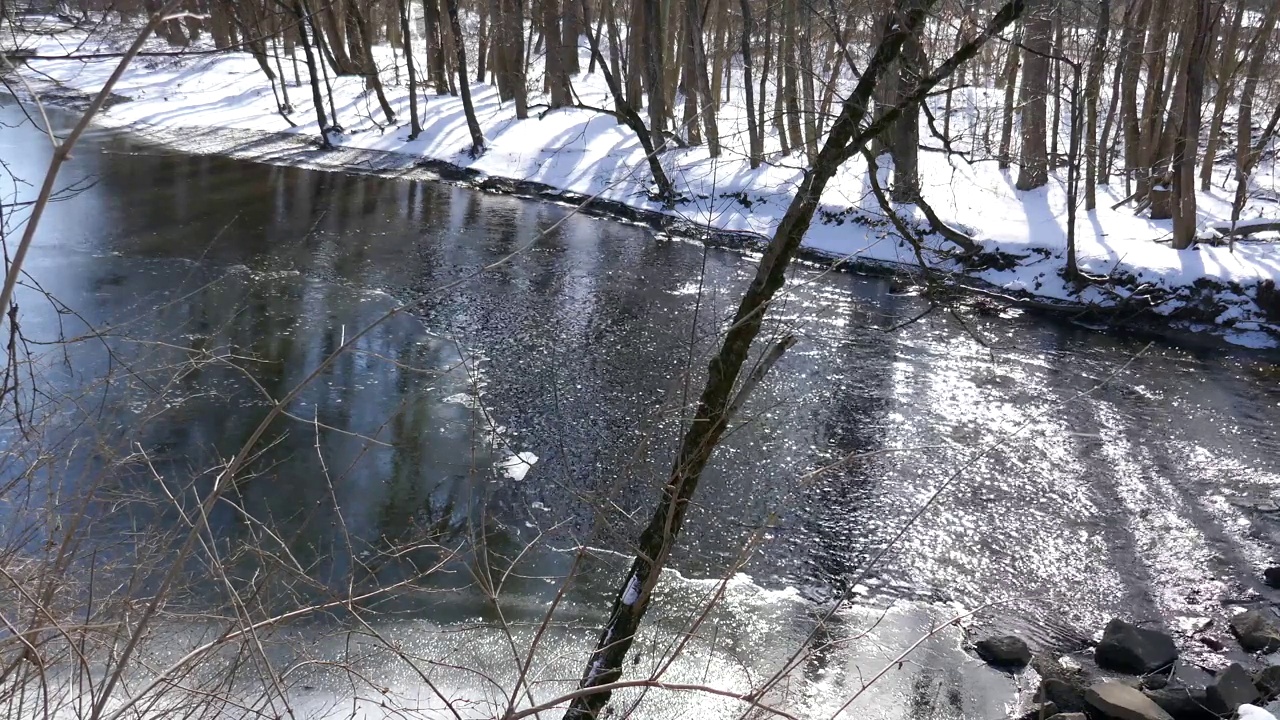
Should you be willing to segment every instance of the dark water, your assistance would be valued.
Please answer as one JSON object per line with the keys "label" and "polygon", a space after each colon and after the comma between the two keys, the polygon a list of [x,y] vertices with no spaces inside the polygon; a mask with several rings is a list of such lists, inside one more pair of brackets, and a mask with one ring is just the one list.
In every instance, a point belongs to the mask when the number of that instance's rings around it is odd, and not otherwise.
{"label": "dark water", "polygon": [[[303,392],[263,441],[272,445],[237,492],[244,509],[288,528],[293,550],[322,577],[340,583],[363,548],[422,524],[447,532],[482,525],[499,551],[514,554],[540,532],[550,548],[584,544],[623,551],[652,504],[715,337],[755,269],[749,257],[658,236],[641,228],[570,214],[566,208],[424,182],[341,175],[174,154],[101,133],[87,138],[63,178],[93,185],[50,210],[27,272],[70,313],[28,288],[21,297],[27,335],[42,341],[108,328],[106,339],[74,343],[73,362],[42,349],[47,377],[78,402],[58,415],[61,443],[82,442],[86,417],[95,419],[96,443],[138,451],[127,464],[74,453],[62,483],[109,469],[130,492],[143,492],[156,476],[211,479],[217,464],[237,451],[270,407],[348,337],[401,301],[422,300],[419,306],[380,325]],[[890,282],[801,267],[771,315],[770,333],[787,328],[801,337],[747,408],[703,481],[676,565],[684,579],[717,578],[739,560],[757,599],[743,613],[782,607],[812,607],[848,591],[868,607],[910,607],[894,639],[909,638],[939,609],[1003,601],[984,624],[1015,629],[1043,647],[1071,648],[1116,615],[1180,626],[1183,618],[1220,618],[1233,602],[1277,599],[1255,578],[1277,555],[1279,370],[1265,357],[1218,349],[1187,350],[1014,312],[939,311],[892,331],[927,307],[919,298],[895,294]],[[0,156],[32,179],[48,152],[29,127],[0,129]],[[537,608],[553,590],[539,577],[565,571],[567,553],[534,555],[512,592]],[[934,683],[979,695],[969,669],[900,687],[913,716],[928,717]],[[613,577],[604,566],[573,592],[574,611],[591,618],[612,592]],[[851,582],[937,488],[948,487],[860,585]],[[436,623],[485,614],[461,599],[431,618]],[[559,222],[556,228],[499,268],[469,277]],[[233,512],[219,510],[214,524],[230,538],[246,531]],[[538,460],[520,480],[501,465],[522,452]],[[990,710],[1000,701],[969,697],[936,703]],[[744,654],[754,640],[749,622],[741,628]]]}

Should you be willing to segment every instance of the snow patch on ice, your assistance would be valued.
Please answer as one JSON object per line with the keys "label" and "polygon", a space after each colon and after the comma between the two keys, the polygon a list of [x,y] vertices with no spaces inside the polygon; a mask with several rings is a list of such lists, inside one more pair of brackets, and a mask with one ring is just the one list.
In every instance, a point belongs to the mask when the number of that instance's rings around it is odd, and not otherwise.
{"label": "snow patch on ice", "polygon": [[633,605],[639,599],[640,585],[638,575],[632,574],[622,597],[622,604],[629,606]]}

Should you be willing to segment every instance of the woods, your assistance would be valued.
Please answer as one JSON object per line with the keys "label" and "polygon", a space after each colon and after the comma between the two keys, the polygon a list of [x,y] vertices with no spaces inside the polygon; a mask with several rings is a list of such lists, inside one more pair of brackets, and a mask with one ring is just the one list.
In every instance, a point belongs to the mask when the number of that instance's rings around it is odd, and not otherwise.
{"label": "woods", "polygon": [[[710,158],[811,164],[834,120],[839,99],[850,92],[875,48],[879,21],[895,11],[887,1],[819,2],[812,0],[638,0],[619,6],[585,0],[257,0],[185,0],[180,17],[163,22],[158,34],[176,50],[199,44],[252,54],[276,96],[280,115],[296,123],[289,92],[310,92],[325,144],[344,127],[330,87],[338,76],[360,77],[387,124],[410,123],[413,138],[437,95],[461,97],[475,157],[487,146],[471,100],[471,81],[493,85],[518,119],[561,108],[584,107],[611,114],[642,141],[658,196],[671,203],[680,194],[662,169],[662,155],[672,149],[702,147]],[[1056,172],[1074,171],[1073,188],[1088,212],[1097,206],[1097,185],[1119,183],[1129,208],[1145,217],[1174,220],[1173,247],[1188,248],[1204,228],[1197,220],[1196,192],[1231,186],[1235,221],[1250,193],[1250,178],[1275,131],[1267,121],[1279,106],[1275,42],[1278,7],[1262,0],[1033,0],[1023,18],[918,107],[903,107],[901,119],[872,141],[877,153],[888,152],[894,161],[890,193],[895,204],[919,200],[918,152],[956,153],[971,163],[988,161],[1016,169],[1016,188],[1026,192],[1045,186]],[[994,5],[976,0],[951,0],[933,5],[874,96],[877,106],[893,105],[909,95],[933,58],[944,57],[971,37]],[[147,2],[72,2],[65,12],[87,16],[107,9],[118,23],[157,9]],[[579,85],[591,75],[602,75],[613,101],[607,109],[583,102]],[[395,110],[386,98],[385,83],[408,87],[408,106]]]}

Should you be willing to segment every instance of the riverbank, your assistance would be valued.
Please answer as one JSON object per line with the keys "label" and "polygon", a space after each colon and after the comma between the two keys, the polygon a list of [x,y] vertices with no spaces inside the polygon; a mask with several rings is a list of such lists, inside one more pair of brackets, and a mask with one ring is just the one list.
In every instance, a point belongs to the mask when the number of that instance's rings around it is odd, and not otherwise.
{"label": "riverbank", "polygon": [[[116,87],[121,100],[98,117],[99,124],[126,129],[167,148],[327,170],[451,181],[483,189],[578,205],[591,197],[590,211],[749,250],[768,239],[782,217],[803,170],[803,158],[781,155],[775,138],[766,144],[768,163],[752,171],[744,155],[745,119],[740,105],[726,103],[719,112],[725,153],[714,160],[703,147],[675,149],[661,159],[682,198],[673,208],[654,201],[642,149],[632,133],[608,115],[583,109],[536,110],[521,121],[488,84],[472,85],[477,117],[489,145],[484,156],[469,157],[470,140],[458,97],[432,95],[419,102],[423,133],[409,139],[407,88],[393,82],[404,74],[390,48],[378,49],[395,122],[387,122],[360,78],[334,78],[332,92],[342,132],[329,133],[336,149],[322,152],[315,144],[319,134],[307,87],[289,87],[293,112],[283,118],[267,79],[248,54],[147,57],[137,59]],[[920,158],[924,194],[943,221],[973,237],[982,252],[962,265],[944,255],[944,239],[926,235],[923,270],[912,246],[900,237],[871,194],[864,165],[851,162],[832,183],[804,243],[806,258],[872,272],[930,275],[943,285],[962,285],[1005,301],[1125,326],[1219,335],[1233,343],[1255,347],[1280,347],[1280,304],[1274,287],[1280,267],[1280,245],[1264,241],[1238,242],[1234,248],[1204,245],[1178,252],[1166,244],[1172,225],[1136,216],[1120,203],[1123,187],[1099,187],[1099,210],[1081,214],[1077,224],[1080,269],[1107,280],[1080,288],[1061,279],[1065,253],[1065,176],[1055,174],[1047,187],[1026,193],[1014,190],[1012,171],[950,153],[925,151]],[[115,46],[86,48],[84,35],[68,32],[32,37],[27,78],[38,93],[85,94],[101,88],[117,60],[93,57]],[[955,94],[952,128],[961,137],[1000,101],[989,91],[970,89]],[[1276,175],[1269,165],[1256,172],[1260,183],[1243,215],[1250,220],[1276,214]],[[1226,175],[1198,199],[1205,228],[1230,215]],[[610,103],[601,77],[585,73],[574,80],[582,104],[606,108]],[[925,226],[923,216],[912,206],[901,211],[910,225]]]}

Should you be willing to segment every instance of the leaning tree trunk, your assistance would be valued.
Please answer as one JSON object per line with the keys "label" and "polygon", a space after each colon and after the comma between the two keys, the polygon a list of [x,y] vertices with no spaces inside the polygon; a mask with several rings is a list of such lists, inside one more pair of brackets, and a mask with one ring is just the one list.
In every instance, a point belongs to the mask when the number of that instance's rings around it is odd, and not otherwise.
{"label": "leaning tree trunk", "polygon": [[[618,77],[604,60],[600,47],[599,38],[588,33],[587,37],[593,54],[614,100],[616,111],[619,121],[628,126],[636,135],[642,147],[660,198],[665,203],[674,202],[674,188],[661,164],[658,149],[653,143],[651,134],[637,110],[630,103],[619,83]],[[586,0],[579,0],[584,6],[584,12]]]}
{"label": "leaning tree trunk", "polygon": [[302,46],[305,58],[312,91],[314,108],[316,112],[322,147],[329,149],[331,145],[328,135],[328,120],[325,113],[323,96],[319,84],[316,59],[306,33],[306,23],[307,13],[300,0],[293,0],[293,8],[297,21],[296,29],[299,41]]}
{"label": "leaning tree trunk", "polygon": [[[712,359],[692,423],[684,436],[655,512],[642,534],[630,569],[618,587],[608,618],[581,681],[582,690],[601,689],[575,696],[565,716],[566,720],[595,720],[610,700],[612,691],[607,686],[617,681],[663,570],[678,538],[701,476],[732,418],[774,362],[796,341],[790,334],[769,348],[745,379],[741,373],[773,299],[784,284],[788,267],[817,209],[823,190],[845,161],[862,151],[868,139],[891,125],[901,108],[892,109],[862,128],[873,90],[897,55],[904,40],[920,26],[934,0],[923,0],[920,10],[896,24],[886,22],[880,42],[850,96],[846,98],[815,164],[803,176],[790,204],[757,267],[755,278],[746,290],[717,354]],[[1024,0],[1010,0],[980,35],[921,82],[915,102],[977,53],[982,45],[1013,22],[1022,10]],[[901,15],[903,0],[898,0],[897,14]]]}
{"label": "leaning tree trunk", "polygon": [[472,145],[470,153],[472,158],[479,157],[485,150],[485,140],[477,120],[473,106],[467,69],[467,63],[458,8],[458,0],[445,0],[453,34],[459,92],[462,100],[466,120],[472,141]]}
{"label": "leaning tree trunk", "polygon": [[357,0],[349,0],[349,10],[356,26],[356,32],[355,36],[360,45],[361,52],[357,55],[366,81],[366,87],[373,89],[380,106],[388,123],[394,124],[396,119],[394,111],[386,97],[373,54],[373,29],[365,16]]}

